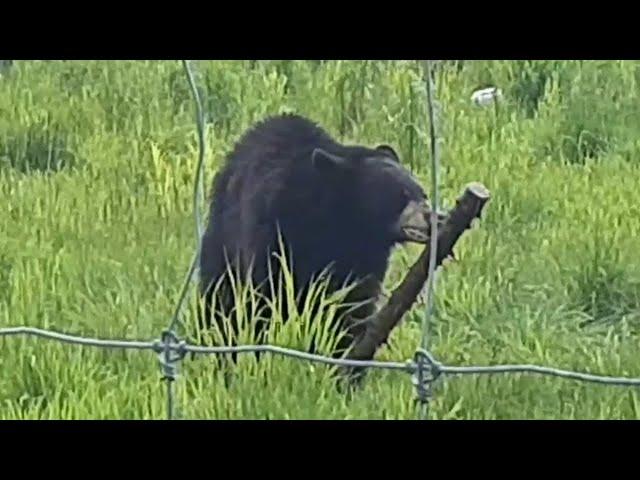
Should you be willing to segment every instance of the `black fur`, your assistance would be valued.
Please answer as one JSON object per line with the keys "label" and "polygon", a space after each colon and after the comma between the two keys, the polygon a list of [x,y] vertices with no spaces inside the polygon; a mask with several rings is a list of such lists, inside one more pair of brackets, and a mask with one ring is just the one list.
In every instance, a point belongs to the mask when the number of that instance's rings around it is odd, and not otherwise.
{"label": "black fur", "polygon": [[[227,266],[225,258],[232,259],[236,274],[246,275],[253,258],[252,280],[254,285],[263,284],[265,294],[270,291],[268,279],[270,253],[278,250],[278,226],[292,260],[296,292],[302,292],[311,278],[330,265],[331,289],[339,289],[349,280],[362,280],[347,298],[348,303],[377,299],[385,275],[391,250],[396,242],[389,229],[410,199],[420,200],[426,197],[421,187],[400,164],[397,154],[391,147],[384,145],[374,148],[343,145],[335,141],[321,128],[305,118],[295,115],[283,115],[266,119],[247,132],[236,145],[214,180],[209,221],[203,240],[201,260],[201,294],[206,300],[205,316],[200,320],[203,327],[219,324],[219,318],[208,309],[212,288],[225,273]],[[223,282],[218,294],[218,305],[228,314],[234,301],[228,292],[228,283]],[[373,313],[374,305],[371,301],[350,314],[354,319],[361,319]],[[278,273],[276,262],[271,262],[272,272]],[[342,344],[335,355],[340,355],[347,344]]]}

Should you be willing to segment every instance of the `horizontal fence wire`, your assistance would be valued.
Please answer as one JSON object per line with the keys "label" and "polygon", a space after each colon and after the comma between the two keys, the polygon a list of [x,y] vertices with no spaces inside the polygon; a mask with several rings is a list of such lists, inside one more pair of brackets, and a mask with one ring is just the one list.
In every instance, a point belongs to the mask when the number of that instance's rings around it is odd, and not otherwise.
{"label": "horizontal fence wire", "polygon": [[[217,355],[235,353],[268,353],[310,362],[343,367],[358,367],[399,371],[414,374],[418,369],[418,364],[413,360],[402,362],[370,361],[334,358],[271,345],[247,345],[223,347],[212,347],[188,344],[184,342],[176,342],[166,343],[160,340],[152,341],[132,341],[92,338],[72,335],[31,327],[0,328],[0,337],[23,336],[33,336],[68,344],[107,349],[148,350],[160,354],[168,350],[182,355],[189,353],[200,355]],[[598,375],[529,364],[510,364],[490,366],[452,366],[439,363],[429,352],[424,352],[428,366],[436,375],[475,375],[498,374],[536,374],[598,384],[617,386],[640,387],[640,378],[617,377]]]}

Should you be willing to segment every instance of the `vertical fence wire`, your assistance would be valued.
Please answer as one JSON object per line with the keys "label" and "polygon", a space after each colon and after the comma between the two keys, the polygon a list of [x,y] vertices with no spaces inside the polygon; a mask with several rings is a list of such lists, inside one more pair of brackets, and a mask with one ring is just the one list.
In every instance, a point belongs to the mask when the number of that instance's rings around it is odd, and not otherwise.
{"label": "vertical fence wire", "polygon": [[[438,132],[437,117],[435,110],[436,103],[434,90],[432,61],[424,60],[424,73],[427,97],[427,110],[429,126],[431,168],[431,228],[426,303],[426,308],[422,324],[421,351],[428,351],[429,326],[435,317],[435,310],[434,306],[437,247],[439,200],[439,168],[440,162],[437,136]],[[432,379],[431,372],[424,372],[425,364],[429,357],[422,354],[417,354],[416,359],[418,370],[416,378],[416,383],[418,390],[418,399],[420,403],[420,417],[425,420],[428,415],[428,404]],[[431,370],[433,365],[429,364]],[[424,378],[426,373],[428,377]]]}
{"label": "vertical fence wire", "polygon": [[[196,249],[182,287],[179,299],[168,327],[163,336],[163,340],[166,346],[171,341],[178,341],[175,331],[179,323],[180,317],[191,283],[195,276],[200,257],[203,228],[201,213],[204,200],[204,160],[206,150],[204,112],[201,99],[196,84],[191,64],[188,60],[181,60],[183,69],[187,78],[195,105],[199,148],[193,195],[193,203],[196,239]],[[170,349],[166,348],[161,359],[167,387],[167,419],[175,419],[175,405],[172,388],[177,372],[177,363],[183,355],[171,355]]]}

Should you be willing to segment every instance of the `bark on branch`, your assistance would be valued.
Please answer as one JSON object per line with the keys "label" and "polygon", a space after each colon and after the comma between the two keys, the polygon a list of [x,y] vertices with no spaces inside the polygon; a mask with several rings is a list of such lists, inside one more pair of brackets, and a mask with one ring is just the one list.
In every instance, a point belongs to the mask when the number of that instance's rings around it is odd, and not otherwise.
{"label": "bark on branch", "polygon": [[[412,306],[428,278],[428,272],[430,249],[428,244],[410,269],[399,286],[394,290],[385,306],[380,309],[367,324],[364,333],[358,337],[347,355],[348,359],[365,360],[371,360],[379,348],[387,339],[391,332],[400,322],[403,316]],[[480,218],[485,205],[490,198],[490,192],[481,183],[470,183],[466,188],[463,194],[457,201],[443,226],[439,227],[437,246],[436,268],[438,268],[446,258],[453,255],[453,248],[466,229],[470,229],[475,218]]]}

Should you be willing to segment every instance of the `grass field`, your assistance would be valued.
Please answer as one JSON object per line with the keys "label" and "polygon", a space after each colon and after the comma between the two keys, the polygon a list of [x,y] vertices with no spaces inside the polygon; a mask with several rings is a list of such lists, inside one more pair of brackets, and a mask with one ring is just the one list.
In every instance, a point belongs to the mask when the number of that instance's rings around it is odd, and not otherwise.
{"label": "grass field", "polygon": [[[449,365],[532,363],[607,375],[640,377],[640,273],[639,242],[640,62],[481,61],[443,64],[437,78],[437,95],[442,105],[442,196],[449,207],[468,181],[481,181],[493,194],[481,222],[461,239],[456,250],[459,261],[440,270],[431,345],[434,355]],[[23,62],[0,82],[0,326],[28,325],[87,336],[153,340],[167,326],[195,247],[192,195],[197,151],[194,106],[180,61]],[[424,84],[413,62],[253,62],[212,61],[195,63],[207,110],[206,184],[242,131],[267,114],[290,110],[309,116],[345,142],[392,144],[429,190],[429,159]],[[28,338],[0,339],[0,419],[164,419],[166,398],[157,360],[151,353],[102,351]],[[336,393],[324,368],[278,357],[257,364],[246,356],[237,379],[227,388],[209,358],[185,359],[175,390],[180,418],[233,419],[416,419],[413,388],[406,374],[371,371],[362,390],[350,401]],[[449,378],[437,389],[430,416],[439,419],[640,419],[640,395],[637,389],[602,386],[530,375]],[[403,361],[412,357],[419,340],[424,305],[418,305],[392,335],[392,346],[380,352],[378,359]],[[505,98],[499,109],[475,107],[469,99],[473,90],[489,85],[502,87]],[[418,252],[415,248],[396,251],[388,282],[390,289]],[[304,338],[283,343],[296,348]]]}

